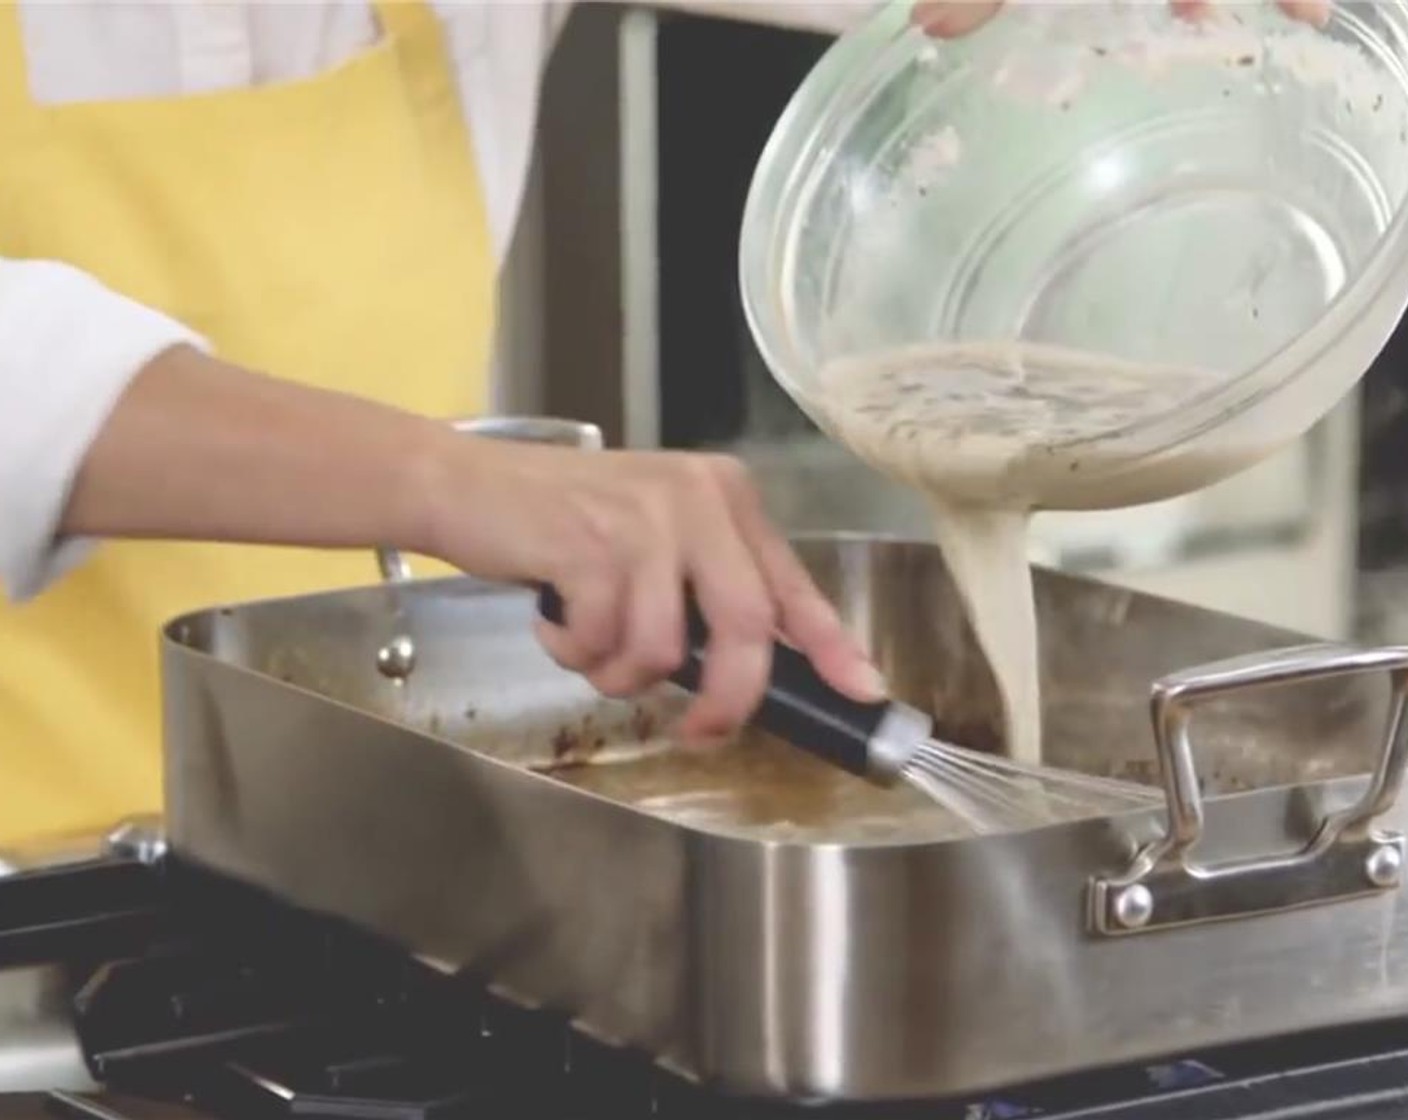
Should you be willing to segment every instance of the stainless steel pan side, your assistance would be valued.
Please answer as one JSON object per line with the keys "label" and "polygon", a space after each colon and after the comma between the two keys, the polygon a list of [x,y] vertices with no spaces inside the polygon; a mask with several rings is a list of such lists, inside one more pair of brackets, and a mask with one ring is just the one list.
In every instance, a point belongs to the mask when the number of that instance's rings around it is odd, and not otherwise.
{"label": "stainless steel pan side", "polygon": [[[822,843],[756,827],[725,827],[665,816],[527,768],[554,759],[565,728],[612,745],[673,710],[666,693],[641,706],[601,703],[579,679],[554,667],[532,639],[533,596],[452,580],[380,587],[204,612],[172,622],[164,643],[169,843],[183,855],[386,934],[445,967],[477,971],[523,1002],[561,1005],[599,1036],[639,1044],[690,1075],[747,1093],[856,1100],[960,1093],[1199,1045],[1390,1014],[1408,1007],[1408,923],[1395,886],[1291,909],[1106,937],[1088,922],[1091,880],[1119,879],[1168,831],[1157,811],[980,840],[887,839]],[[1308,850],[1329,817],[1360,803],[1381,760],[1388,665],[1373,673],[1330,674],[1284,689],[1225,692],[1200,711],[1195,745],[1202,796],[1198,867]],[[1149,716],[1150,683],[1195,666],[1300,643],[1296,636],[1098,584],[1038,572],[1048,757],[1056,763],[1159,780]],[[970,741],[997,740],[997,699],[936,550],[929,546],[854,537],[798,540],[801,556],[872,648],[900,698],[936,713],[946,732]],[[376,671],[377,650],[403,625],[419,649],[414,673],[394,681]],[[841,818],[846,785],[814,791]],[[1396,804],[1363,834],[1404,827]]]}

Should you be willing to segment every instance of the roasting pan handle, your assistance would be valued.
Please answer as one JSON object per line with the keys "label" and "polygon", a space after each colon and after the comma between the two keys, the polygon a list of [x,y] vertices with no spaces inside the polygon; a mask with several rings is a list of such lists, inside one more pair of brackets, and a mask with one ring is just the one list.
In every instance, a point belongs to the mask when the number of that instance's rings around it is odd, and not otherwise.
{"label": "roasting pan handle", "polygon": [[[1152,688],[1151,711],[1167,807],[1165,835],[1139,853],[1123,875],[1093,879],[1088,894],[1090,925],[1097,935],[1117,936],[1293,909],[1395,890],[1401,881],[1405,853],[1402,835],[1373,829],[1374,821],[1395,804],[1408,764],[1408,727],[1404,727],[1408,697],[1408,647],[1367,648],[1331,643],[1301,646],[1224,661],[1176,673],[1157,682]],[[1204,816],[1190,731],[1193,713],[1201,702],[1249,690],[1371,672],[1388,673],[1392,692],[1382,751],[1363,795],[1352,807],[1327,815],[1303,850],[1287,855],[1253,858],[1209,866],[1199,865],[1191,858],[1203,831]]]}
{"label": "roasting pan handle", "polygon": [[[598,451],[604,447],[602,431],[593,424],[549,417],[489,416],[458,420],[450,423],[455,431],[472,436],[573,447],[586,451]],[[396,622],[399,631],[377,650],[376,663],[379,673],[398,684],[404,683],[414,671],[417,655],[414,639],[405,629],[405,620]],[[413,578],[411,567],[401,552],[393,548],[377,548],[377,558],[383,581],[392,584],[405,583]]]}
{"label": "roasting pan handle", "polygon": [[[594,424],[549,417],[487,416],[452,421],[451,425],[455,431],[472,436],[573,447],[591,451],[601,450],[604,446],[602,431]],[[382,578],[388,582],[403,582],[412,579],[412,571],[408,562],[398,550],[386,547],[377,549],[377,558]]]}

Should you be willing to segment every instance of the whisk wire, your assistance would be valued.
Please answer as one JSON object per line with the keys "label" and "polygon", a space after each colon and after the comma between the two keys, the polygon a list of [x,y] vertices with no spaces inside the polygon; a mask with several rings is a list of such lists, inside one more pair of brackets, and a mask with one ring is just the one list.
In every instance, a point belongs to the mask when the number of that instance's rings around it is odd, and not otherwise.
{"label": "whisk wire", "polygon": [[1103,794],[1109,797],[1127,799],[1143,804],[1158,797],[1157,792],[1132,782],[1046,767],[1035,767],[1015,762],[1005,757],[982,754],[949,744],[932,741],[920,753],[929,751],[947,761],[979,768],[990,773],[1035,779],[1079,788],[1091,794]]}
{"label": "whisk wire", "polygon": [[1026,792],[1039,792],[1053,802],[1083,806],[1099,801],[1090,796],[1073,796],[1069,791],[1052,788],[1043,789],[1040,782],[1027,773],[1016,773],[984,765],[958,754],[945,756],[942,762],[934,759],[922,759],[918,763],[919,768],[929,768],[938,779],[963,780],[970,783],[989,783],[999,788],[1006,783]]}
{"label": "whisk wire", "polygon": [[906,777],[915,787],[959,818],[965,826],[980,834],[992,831],[991,823],[996,812],[991,805],[986,807],[970,798],[965,782],[959,783],[942,780],[924,770],[913,770],[906,773]]}
{"label": "whisk wire", "polygon": [[1156,806],[1162,801],[1158,790],[1130,782],[1050,767],[1029,765],[932,739],[920,747],[904,773],[908,781],[961,818],[970,827],[981,832],[1008,831],[1012,828]]}
{"label": "whisk wire", "polygon": [[1048,776],[1035,777],[1030,771],[988,767],[956,754],[946,756],[942,762],[927,760],[919,762],[918,766],[936,771],[939,781],[948,776],[951,780],[958,780],[961,774],[967,781],[997,785],[1011,784],[1017,788],[1045,799],[1049,803],[1069,806],[1075,809],[1105,809],[1117,804],[1146,804],[1148,799],[1125,788],[1096,785],[1086,785],[1077,778],[1073,779],[1063,774],[1061,780],[1055,781]]}

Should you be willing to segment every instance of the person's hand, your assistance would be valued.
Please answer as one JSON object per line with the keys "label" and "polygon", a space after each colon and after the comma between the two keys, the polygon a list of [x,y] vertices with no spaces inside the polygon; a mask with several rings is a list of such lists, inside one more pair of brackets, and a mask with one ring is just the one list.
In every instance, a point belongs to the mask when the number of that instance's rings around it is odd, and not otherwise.
{"label": "person's hand", "polygon": [[442,448],[445,466],[437,472],[430,537],[433,554],[473,574],[492,579],[552,583],[566,604],[564,626],[539,623],[539,637],[558,664],[584,674],[603,695],[630,696],[669,676],[685,659],[684,591],[690,585],[712,631],[702,685],[679,730],[690,738],[730,733],[756,710],[766,686],[773,642],[779,636],[808,656],[823,678],[857,700],[879,700],[884,683],[766,515],[750,480],[739,463],[723,456],[673,453],[593,452],[451,435]]}
{"label": "person's hand", "polygon": [[[988,22],[1003,5],[1003,0],[916,0],[912,19],[927,32],[939,38],[956,38],[968,34]],[[1329,15],[1330,0],[1276,0],[1279,7],[1292,17],[1322,27]],[[1169,0],[1174,11],[1184,18],[1197,19],[1207,14],[1214,6],[1214,0]]]}
{"label": "person's hand", "polygon": [[734,461],[717,456],[662,453],[590,452],[464,436],[442,423],[360,399],[256,374],[182,345],[159,354],[135,375],[85,455],[60,518],[57,537],[131,537],[362,549],[379,544],[440,558],[481,579],[554,585],[565,602],[565,626],[541,625],[541,637],[551,655],[610,695],[631,695],[671,675],[685,660],[684,593],[689,584],[712,631],[701,691],[680,731],[698,737],[733,731],[755,712],[767,682],[774,639],[780,636],[802,652],[831,684],[859,701],[881,700],[884,684],[785,541],[769,523],[744,470]]}

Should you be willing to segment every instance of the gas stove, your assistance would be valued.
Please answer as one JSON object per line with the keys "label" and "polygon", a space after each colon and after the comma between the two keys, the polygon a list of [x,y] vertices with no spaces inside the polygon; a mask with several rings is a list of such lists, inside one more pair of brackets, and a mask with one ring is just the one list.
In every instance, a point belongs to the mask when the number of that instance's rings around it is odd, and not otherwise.
{"label": "gas stove", "polygon": [[[1408,1115],[1408,1019],[1247,1045],[1145,1065],[1098,1071],[989,1094],[986,1098],[878,1106],[789,1105],[727,1098],[673,1076],[640,1054],[585,1038],[554,1012],[516,1007],[460,976],[447,976],[354,928],[297,910],[168,855],[157,845],[125,844],[109,855],[10,872],[0,882],[0,980],[41,971],[63,985],[66,1021],[87,1068],[89,1087],[32,1085],[0,1096],[0,1117],[43,1116],[116,1120],[255,1120],[308,1117],[324,1120],[597,1120],[786,1120],[799,1117],[846,1120],[1094,1120],[1222,1120],[1310,1116],[1354,1120]],[[24,1060],[0,1028],[0,1069]]]}

